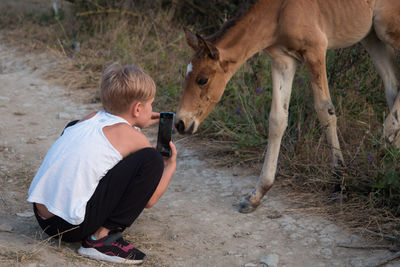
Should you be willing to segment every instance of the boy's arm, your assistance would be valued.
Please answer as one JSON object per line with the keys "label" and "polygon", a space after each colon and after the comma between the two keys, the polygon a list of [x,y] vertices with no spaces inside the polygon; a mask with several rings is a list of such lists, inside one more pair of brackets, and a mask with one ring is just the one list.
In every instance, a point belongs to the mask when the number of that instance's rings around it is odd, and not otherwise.
{"label": "boy's arm", "polygon": [[119,123],[113,125],[104,127],[103,132],[106,137],[113,147],[119,151],[123,158],[127,156],[139,150],[146,147],[151,147],[150,143],[145,135],[125,123]]}
{"label": "boy's arm", "polygon": [[171,142],[170,141],[170,145],[172,153],[172,154],[170,158],[164,158],[164,170],[160,181],[156,189],[146,206],[146,208],[149,208],[155,205],[156,203],[165,192],[172,177],[176,169],[176,165],[177,151],[175,145]]}

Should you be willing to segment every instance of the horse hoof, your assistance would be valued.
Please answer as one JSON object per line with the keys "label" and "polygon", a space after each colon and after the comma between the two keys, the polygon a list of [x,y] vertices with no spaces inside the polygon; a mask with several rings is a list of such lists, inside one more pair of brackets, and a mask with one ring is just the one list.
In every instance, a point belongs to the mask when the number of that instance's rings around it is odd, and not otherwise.
{"label": "horse hoof", "polygon": [[393,145],[394,147],[399,148],[400,148],[400,131],[396,132],[398,133],[394,133],[390,135],[386,136],[384,137],[386,137],[386,141]]}
{"label": "horse hoof", "polygon": [[400,131],[398,131],[397,134],[394,139],[392,143],[392,146],[393,144],[396,148],[400,148]]}
{"label": "horse hoof", "polygon": [[238,209],[240,213],[250,213],[254,211],[257,207],[259,205],[252,205],[249,200],[248,197],[245,197],[241,202]]}
{"label": "horse hoof", "polygon": [[387,141],[397,148],[400,148],[400,123],[398,117],[398,111],[393,110],[386,119],[384,123],[384,135]]}
{"label": "horse hoof", "polygon": [[398,129],[395,130],[392,129],[384,131],[384,134],[387,142],[388,142],[397,148],[400,148],[400,130]]}

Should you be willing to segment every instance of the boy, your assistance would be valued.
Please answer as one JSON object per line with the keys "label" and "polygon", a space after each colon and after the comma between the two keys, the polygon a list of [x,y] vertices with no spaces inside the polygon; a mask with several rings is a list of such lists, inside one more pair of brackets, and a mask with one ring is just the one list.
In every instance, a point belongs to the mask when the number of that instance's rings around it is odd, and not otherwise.
{"label": "boy", "polygon": [[28,201],[33,203],[34,212],[40,226],[49,236],[58,237],[67,242],[83,241],[78,253],[96,259],[119,263],[138,264],[143,262],[146,255],[122,239],[121,232],[132,224],[145,207],[149,208],[154,205],[165,191],[175,171],[177,152],[174,144],[170,142],[172,157],[163,159],[160,154],[152,148],[148,140],[138,129],[147,127],[159,121],[159,113],[152,112],[152,103],[155,97],[156,87],[152,78],[138,67],[131,65],[126,66],[112,65],[104,71],[100,87],[103,111],[95,112],[80,120],[69,123],[62,134],[49,150],[31,184],[28,194]]}

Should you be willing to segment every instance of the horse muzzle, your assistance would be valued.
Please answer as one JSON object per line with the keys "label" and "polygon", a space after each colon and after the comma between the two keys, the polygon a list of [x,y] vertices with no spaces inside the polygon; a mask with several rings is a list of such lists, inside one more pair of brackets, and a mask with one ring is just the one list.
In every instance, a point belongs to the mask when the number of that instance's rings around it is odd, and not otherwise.
{"label": "horse muzzle", "polygon": [[184,120],[180,119],[179,118],[175,124],[176,129],[177,129],[180,134],[193,134],[197,129],[196,125],[196,121],[192,121],[188,123],[185,123]]}

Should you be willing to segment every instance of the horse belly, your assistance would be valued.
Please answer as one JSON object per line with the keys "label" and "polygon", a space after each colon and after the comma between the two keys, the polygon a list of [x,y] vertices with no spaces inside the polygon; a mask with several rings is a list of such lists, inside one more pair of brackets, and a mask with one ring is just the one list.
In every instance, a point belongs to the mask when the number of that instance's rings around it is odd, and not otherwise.
{"label": "horse belly", "polygon": [[323,2],[325,6],[321,7],[322,25],[322,29],[327,38],[328,44],[328,49],[333,49],[346,47],[355,44],[364,38],[369,32],[372,26],[372,21],[373,11],[370,5],[372,1],[368,2],[364,0],[355,0],[351,1],[347,0],[338,0],[336,1],[327,1]]}
{"label": "horse belly", "polygon": [[372,27],[373,6],[371,6],[374,0],[326,0],[320,1],[298,0],[285,0],[281,6],[278,23],[279,41],[295,50],[301,50],[302,46],[309,45],[313,46],[322,41],[327,42],[327,48],[330,49],[346,47],[358,42],[366,36]]}
{"label": "horse belly", "polygon": [[368,33],[371,27],[371,23],[368,27],[362,28],[357,28],[357,31],[349,31],[351,30],[346,31],[342,30],[331,34],[327,34],[328,44],[328,49],[333,49],[344,48],[352,45],[358,42],[364,38]]}

